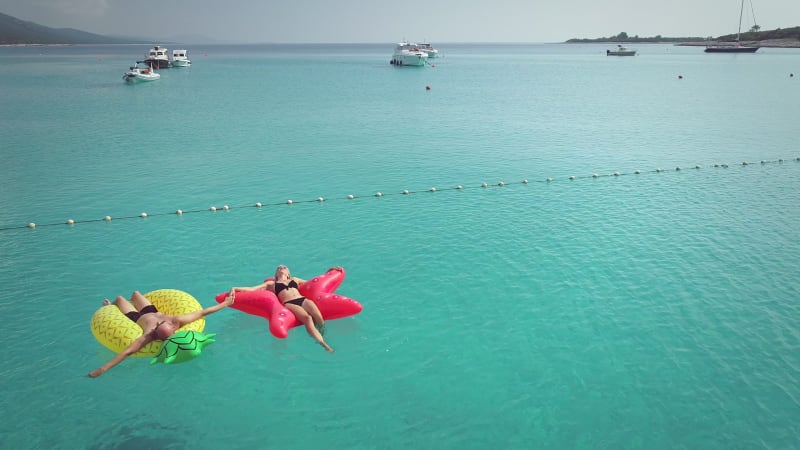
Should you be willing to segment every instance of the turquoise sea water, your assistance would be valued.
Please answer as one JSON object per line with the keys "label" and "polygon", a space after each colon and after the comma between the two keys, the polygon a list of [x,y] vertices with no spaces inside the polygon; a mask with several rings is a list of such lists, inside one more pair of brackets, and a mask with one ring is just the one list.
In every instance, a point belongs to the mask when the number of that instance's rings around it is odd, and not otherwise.
{"label": "turquoise sea water", "polygon": [[[797,448],[800,442],[800,242],[800,166],[796,124],[800,97],[800,49],[763,49],[753,55],[705,55],[700,48],[649,45],[633,58],[608,58],[600,45],[442,45],[434,67],[399,68],[388,65],[393,45],[189,46],[192,68],[164,70],[158,82],[128,87],[120,77],[148,46],[0,47],[0,256],[0,322],[5,333],[0,438],[1,448],[690,448]],[[282,263],[307,279],[336,264],[347,268],[347,277],[337,292],[362,302],[361,315],[328,322],[326,338],[337,353],[328,355],[298,328],[282,341],[271,336],[263,319],[230,309],[208,317],[206,330],[218,336],[199,359],[183,364],[150,366],[147,359],[130,358],[96,380],[84,376],[114,356],[92,337],[88,322],[103,298],[163,288],[185,289],[206,306],[230,286],[256,284]]]}

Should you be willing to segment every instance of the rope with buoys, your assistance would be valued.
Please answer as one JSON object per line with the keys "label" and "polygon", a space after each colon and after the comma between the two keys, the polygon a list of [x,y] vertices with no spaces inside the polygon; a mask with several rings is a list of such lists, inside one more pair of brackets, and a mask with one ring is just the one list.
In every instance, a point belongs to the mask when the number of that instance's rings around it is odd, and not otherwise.
{"label": "rope with buoys", "polygon": [[[31,229],[64,225],[72,225],[97,222],[106,222],[135,219],[143,219],[160,216],[193,214],[207,212],[227,211],[234,208],[260,208],[272,206],[290,205],[306,203],[320,203],[332,200],[353,200],[359,198],[376,197],[380,198],[385,196],[408,195],[427,192],[432,193],[443,191],[457,191],[471,189],[499,188],[512,184],[528,184],[532,182],[527,179],[514,183],[507,183],[502,181],[492,184],[484,182],[479,185],[469,186],[460,185],[443,188],[432,187],[427,189],[415,190],[405,190],[394,193],[383,193],[379,191],[369,195],[358,195],[350,194],[345,197],[328,198],[320,197],[313,199],[296,201],[291,199],[279,202],[269,203],[256,202],[255,204],[235,206],[224,205],[220,207],[212,206],[206,209],[200,209],[186,210],[178,209],[173,212],[168,212],[151,214],[144,212],[134,216],[112,217],[108,215],[102,218],[82,220],[67,219],[65,222],[38,224],[32,222],[24,225],[0,227],[0,232],[27,228]],[[631,172],[595,173],[583,176],[571,176],[560,179],[549,177],[542,180],[534,180],[534,182],[547,184],[565,180],[574,181],[581,179],[596,179],[606,177],[616,177],[667,172],[662,168],[657,168],[653,170],[645,171],[637,169]],[[800,162],[800,156],[792,159],[762,160],[758,162],[743,162],[734,166],[744,167],[757,164],[780,164],[791,161]],[[714,164],[708,167],[723,169],[733,167],[728,164]],[[694,165],[687,169],[696,170],[701,169],[701,165]],[[687,168],[678,166],[674,168],[674,172],[679,172]]]}

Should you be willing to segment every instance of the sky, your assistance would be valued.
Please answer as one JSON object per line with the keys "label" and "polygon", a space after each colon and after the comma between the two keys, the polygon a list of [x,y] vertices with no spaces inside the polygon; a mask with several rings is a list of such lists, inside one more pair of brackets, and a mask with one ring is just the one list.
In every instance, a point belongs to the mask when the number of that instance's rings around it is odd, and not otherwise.
{"label": "sky", "polygon": [[[241,43],[392,43],[406,40],[439,43],[475,42],[506,42],[537,43],[562,42],[571,38],[593,38],[613,36],[624,31],[630,36],[703,37],[735,33],[738,28],[740,0],[444,0],[408,0],[401,2],[382,0],[105,0],[0,0],[0,13],[54,28],[72,28],[104,35],[138,37],[154,41],[179,41]],[[800,26],[800,0],[745,0],[745,12],[742,27],[745,31],[753,25],[752,10],[762,30]]]}

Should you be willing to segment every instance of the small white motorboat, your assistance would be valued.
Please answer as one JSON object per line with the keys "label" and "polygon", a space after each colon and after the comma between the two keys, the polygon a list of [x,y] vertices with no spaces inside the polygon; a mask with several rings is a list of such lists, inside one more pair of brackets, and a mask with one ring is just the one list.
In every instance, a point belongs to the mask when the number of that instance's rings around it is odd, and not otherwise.
{"label": "small white motorboat", "polygon": [[154,81],[160,79],[160,75],[151,67],[149,67],[142,69],[137,64],[136,66],[131,66],[127,72],[123,76],[123,80],[129,83],[135,83],[145,81]]}
{"label": "small white motorboat", "polygon": [[402,42],[397,44],[391,60],[390,59],[390,64],[398,66],[423,66],[427,61],[428,53],[419,49],[418,44],[406,42]]}
{"label": "small white motorboat", "polygon": [[628,48],[618,44],[618,48],[615,50],[607,50],[606,53],[607,56],[636,56],[636,50],[632,49],[628,49]]}
{"label": "small white motorboat", "polygon": [[183,49],[175,49],[172,53],[172,59],[171,63],[173,67],[187,67],[191,66],[191,62],[189,58],[188,59],[188,54],[187,50]]}

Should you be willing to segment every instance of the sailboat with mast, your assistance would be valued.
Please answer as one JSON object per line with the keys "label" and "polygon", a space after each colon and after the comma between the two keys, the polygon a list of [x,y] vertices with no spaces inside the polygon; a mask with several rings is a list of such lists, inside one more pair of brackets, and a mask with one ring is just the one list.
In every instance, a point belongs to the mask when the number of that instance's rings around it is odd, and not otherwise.
{"label": "sailboat with mast", "polygon": [[[705,52],[712,53],[755,53],[760,48],[757,46],[744,46],[740,41],[742,17],[744,5],[744,0],[742,0],[740,10],[739,29],[738,27],[736,42],[734,43],[726,43],[706,46]],[[754,25],[753,29],[758,29],[758,25]],[[755,23],[755,18],[753,18],[753,19]]]}

